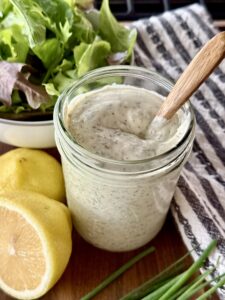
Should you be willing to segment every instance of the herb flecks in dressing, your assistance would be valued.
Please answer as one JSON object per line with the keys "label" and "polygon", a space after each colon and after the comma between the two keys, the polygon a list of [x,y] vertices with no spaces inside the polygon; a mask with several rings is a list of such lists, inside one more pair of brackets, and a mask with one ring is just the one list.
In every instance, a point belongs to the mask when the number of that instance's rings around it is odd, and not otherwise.
{"label": "herb flecks in dressing", "polygon": [[79,95],[69,104],[66,117],[66,127],[77,143],[87,150],[93,153],[107,158],[119,160],[137,160],[149,158],[164,153],[178,144],[186,130],[186,123],[182,124],[178,113],[166,124],[166,129],[162,130],[156,131],[154,137],[149,139],[145,137],[149,125],[159,108],[164,98],[155,92],[140,88],[127,85],[110,85],[99,89]]}

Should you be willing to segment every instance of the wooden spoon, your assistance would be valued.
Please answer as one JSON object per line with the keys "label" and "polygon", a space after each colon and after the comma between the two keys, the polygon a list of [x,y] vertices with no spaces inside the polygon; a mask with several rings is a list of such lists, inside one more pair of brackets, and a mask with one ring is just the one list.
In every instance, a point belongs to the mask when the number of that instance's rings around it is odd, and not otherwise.
{"label": "wooden spoon", "polygon": [[152,137],[155,133],[157,128],[158,129],[166,124],[168,120],[172,118],[177,111],[190,97],[198,88],[208,77],[219,64],[225,56],[225,31],[219,33],[206,43],[204,46],[193,59],[191,62],[179,78],[171,91],[161,106],[159,110],[151,123],[150,124],[146,136],[148,138]]}

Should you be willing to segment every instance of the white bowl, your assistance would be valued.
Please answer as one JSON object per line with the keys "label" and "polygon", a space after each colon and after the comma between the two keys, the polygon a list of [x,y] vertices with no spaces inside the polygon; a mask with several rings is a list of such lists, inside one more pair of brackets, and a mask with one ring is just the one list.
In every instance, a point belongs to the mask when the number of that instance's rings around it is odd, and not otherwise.
{"label": "white bowl", "polygon": [[0,119],[0,142],[4,143],[18,147],[35,148],[48,148],[55,147],[54,131],[53,120],[45,121],[17,121],[5,119]]}
{"label": "white bowl", "polygon": [[[18,147],[35,148],[49,148],[56,147],[54,135],[54,129],[53,120],[45,121],[19,121],[4,119],[0,118],[0,142],[8,144],[14,146]],[[132,52],[131,60],[130,65],[135,65],[134,57],[134,53]]]}

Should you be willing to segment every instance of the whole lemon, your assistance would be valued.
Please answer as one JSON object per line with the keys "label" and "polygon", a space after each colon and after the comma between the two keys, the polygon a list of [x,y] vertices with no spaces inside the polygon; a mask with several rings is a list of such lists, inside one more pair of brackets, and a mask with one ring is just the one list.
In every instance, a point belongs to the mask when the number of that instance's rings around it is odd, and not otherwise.
{"label": "whole lemon", "polygon": [[71,238],[72,227],[71,218],[69,210],[64,204],[37,193],[25,191],[17,191],[11,192],[8,191],[0,193],[0,288],[10,295],[18,299],[35,299],[41,297],[53,286],[63,273],[68,263],[72,250],[72,236]]}
{"label": "whole lemon", "polygon": [[63,177],[62,168],[60,164],[56,159],[45,152],[40,150],[35,150],[23,148],[18,148],[8,152],[4,154],[0,157],[0,190],[24,190],[37,192],[42,194],[50,198],[60,201],[65,201],[65,192],[64,181]]}

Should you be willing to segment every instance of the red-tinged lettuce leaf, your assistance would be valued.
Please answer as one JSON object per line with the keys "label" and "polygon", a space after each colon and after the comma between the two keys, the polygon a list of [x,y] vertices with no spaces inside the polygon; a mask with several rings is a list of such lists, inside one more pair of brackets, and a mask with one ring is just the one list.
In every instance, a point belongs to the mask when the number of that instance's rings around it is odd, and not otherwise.
{"label": "red-tinged lettuce leaf", "polygon": [[25,95],[28,103],[33,109],[39,108],[42,103],[47,103],[50,99],[48,94],[43,86],[39,86],[32,83],[28,80],[29,75],[26,71],[26,74],[21,73],[23,68],[29,69],[29,66],[21,63],[10,63],[6,61],[0,61],[0,100],[4,105],[9,106],[12,104],[12,96],[13,90],[18,90],[23,91]]}
{"label": "red-tinged lettuce leaf", "polygon": [[120,52],[114,53],[109,56],[107,60],[109,65],[117,65],[122,64],[126,61],[127,57],[127,51],[123,52]]}
{"label": "red-tinged lettuce leaf", "polygon": [[34,109],[38,109],[39,108],[41,104],[46,103],[50,100],[50,98],[45,89],[43,86],[39,86],[32,83],[27,79],[26,78],[22,73],[18,73],[18,78],[15,84],[15,89],[17,89],[23,91],[26,96],[27,101],[30,106]]}
{"label": "red-tinged lettuce leaf", "polygon": [[4,61],[0,61],[0,100],[4,105],[9,106],[13,103],[12,102],[11,96],[16,82],[18,77],[18,74],[22,69],[25,64],[19,63],[11,63]]}

